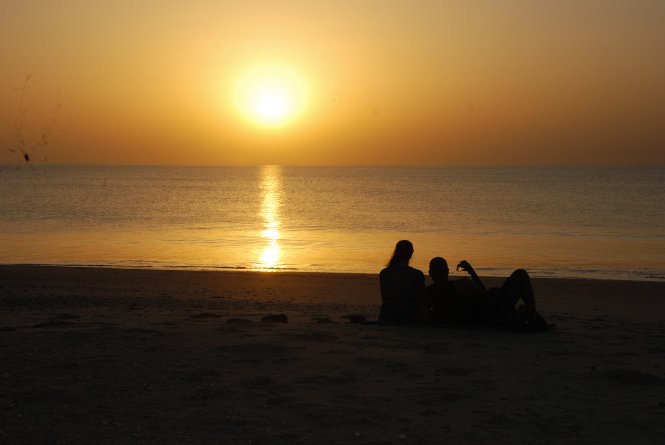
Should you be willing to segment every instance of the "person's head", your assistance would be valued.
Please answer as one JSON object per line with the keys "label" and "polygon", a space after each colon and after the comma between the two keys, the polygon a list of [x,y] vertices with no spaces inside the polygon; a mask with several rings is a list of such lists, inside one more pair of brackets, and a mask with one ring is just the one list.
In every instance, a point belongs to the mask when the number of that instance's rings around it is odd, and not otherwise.
{"label": "person's head", "polygon": [[447,262],[444,258],[440,257],[435,257],[430,261],[429,268],[429,274],[432,278],[435,283],[445,283],[448,279],[449,274],[449,270]]}
{"label": "person's head", "polygon": [[397,242],[397,243],[393,254],[389,262],[389,266],[394,266],[399,264],[403,264],[408,265],[414,251],[413,245],[410,241],[406,240],[401,240]]}

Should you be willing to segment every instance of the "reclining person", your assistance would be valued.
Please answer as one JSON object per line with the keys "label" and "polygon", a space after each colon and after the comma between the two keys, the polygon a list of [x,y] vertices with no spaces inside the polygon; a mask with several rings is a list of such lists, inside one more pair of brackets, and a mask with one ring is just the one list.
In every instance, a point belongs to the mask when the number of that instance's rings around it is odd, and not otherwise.
{"label": "reclining person", "polygon": [[[453,280],[449,280],[449,268],[446,260],[441,257],[435,257],[430,262],[429,273],[434,283],[426,288],[426,294],[432,309],[430,317],[432,322],[466,325],[478,324],[530,331],[541,330],[550,327],[536,310],[536,305],[530,278],[524,269],[515,270],[505,282],[499,287],[487,289],[471,265],[465,259],[457,265],[458,270],[466,271],[472,277]],[[523,304],[518,311],[516,305],[521,300]]]}

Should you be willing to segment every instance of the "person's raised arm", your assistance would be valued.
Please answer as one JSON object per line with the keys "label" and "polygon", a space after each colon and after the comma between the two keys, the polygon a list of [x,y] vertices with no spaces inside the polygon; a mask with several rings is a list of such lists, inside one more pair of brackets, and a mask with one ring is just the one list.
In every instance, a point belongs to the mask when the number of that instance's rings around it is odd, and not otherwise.
{"label": "person's raised arm", "polygon": [[471,276],[473,283],[480,287],[484,291],[486,291],[486,287],[482,282],[474,269],[468,261],[462,260],[457,266],[458,270],[466,271]]}

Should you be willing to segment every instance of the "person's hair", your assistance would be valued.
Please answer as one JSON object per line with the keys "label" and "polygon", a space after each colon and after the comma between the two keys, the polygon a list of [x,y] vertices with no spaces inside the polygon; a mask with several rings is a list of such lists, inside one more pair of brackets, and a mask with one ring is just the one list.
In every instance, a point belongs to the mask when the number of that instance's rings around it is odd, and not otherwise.
{"label": "person's hair", "polygon": [[429,269],[432,270],[443,269],[447,269],[448,267],[447,261],[444,258],[440,257],[435,257],[433,258],[432,258],[429,264]]}
{"label": "person's hair", "polygon": [[414,250],[413,245],[410,241],[406,240],[401,240],[397,242],[397,243],[393,254],[388,264],[389,266],[393,266],[405,261],[407,265],[413,254]]}

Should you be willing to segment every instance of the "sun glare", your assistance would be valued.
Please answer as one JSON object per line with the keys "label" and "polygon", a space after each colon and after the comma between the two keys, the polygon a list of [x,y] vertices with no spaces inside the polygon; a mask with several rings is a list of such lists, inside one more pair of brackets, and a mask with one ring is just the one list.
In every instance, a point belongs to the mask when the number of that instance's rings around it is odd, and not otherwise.
{"label": "sun glare", "polygon": [[274,269],[278,267],[280,263],[281,251],[279,243],[280,237],[279,229],[280,225],[279,211],[281,194],[280,189],[280,172],[279,167],[273,166],[264,166],[262,170],[262,180],[261,187],[262,191],[261,216],[263,220],[264,228],[260,235],[267,242],[260,255],[259,262],[255,265],[261,269]]}
{"label": "sun glare", "polygon": [[307,102],[307,90],[306,85],[302,78],[293,71],[283,67],[266,66],[248,70],[241,76],[235,90],[235,102],[240,114],[254,124],[266,127],[282,127],[291,123],[303,113]]}

